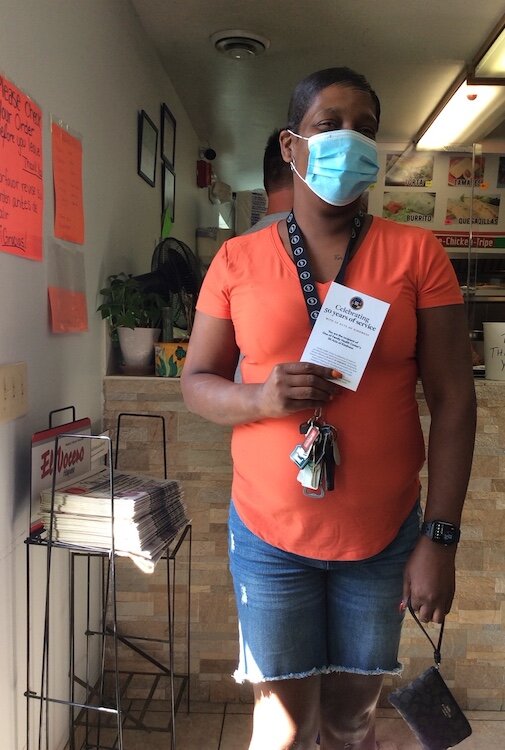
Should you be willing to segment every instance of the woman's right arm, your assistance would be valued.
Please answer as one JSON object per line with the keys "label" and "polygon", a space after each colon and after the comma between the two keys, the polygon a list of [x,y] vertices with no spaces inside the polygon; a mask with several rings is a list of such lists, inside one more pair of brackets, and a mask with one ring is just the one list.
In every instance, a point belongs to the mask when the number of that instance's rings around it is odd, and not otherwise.
{"label": "woman's right arm", "polygon": [[197,312],[181,379],[182,394],[188,409],[210,421],[225,425],[233,425],[252,422],[262,419],[280,417],[302,410],[322,407],[336,393],[338,386],[327,378],[339,376],[329,368],[308,363],[294,362],[275,365],[265,383],[251,384],[235,383],[233,379],[239,356],[232,321]]}

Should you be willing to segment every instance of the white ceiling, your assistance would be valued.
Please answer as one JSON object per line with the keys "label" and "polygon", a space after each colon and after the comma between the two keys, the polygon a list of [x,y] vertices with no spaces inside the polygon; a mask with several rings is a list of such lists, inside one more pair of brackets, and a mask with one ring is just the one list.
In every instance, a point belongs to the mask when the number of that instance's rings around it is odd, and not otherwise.
{"label": "white ceiling", "polygon": [[[218,152],[214,166],[219,178],[231,184],[234,190],[251,189],[262,185],[262,158],[266,139],[273,129],[284,125],[291,90],[300,79],[319,68],[346,65],[365,75],[380,96],[383,112],[379,134],[380,142],[407,143],[415,134],[462,69],[470,62],[505,11],[504,0],[131,0],[145,31],[151,39],[204,146],[210,146]],[[225,29],[241,29],[267,37],[271,47],[261,56],[250,60],[236,61],[220,55],[209,41],[210,34]]]}

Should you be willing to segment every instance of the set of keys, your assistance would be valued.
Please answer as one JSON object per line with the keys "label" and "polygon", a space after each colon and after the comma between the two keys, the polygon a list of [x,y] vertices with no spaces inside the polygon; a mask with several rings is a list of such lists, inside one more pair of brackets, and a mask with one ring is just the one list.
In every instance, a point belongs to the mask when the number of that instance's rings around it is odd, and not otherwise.
{"label": "set of keys", "polygon": [[340,458],[337,440],[337,430],[331,425],[324,422],[321,415],[321,410],[317,410],[313,417],[300,425],[300,433],[305,436],[303,442],[297,444],[289,457],[300,468],[297,479],[302,485],[304,494],[318,498],[324,497],[326,491],[332,491],[334,487],[336,465],[340,465]]}

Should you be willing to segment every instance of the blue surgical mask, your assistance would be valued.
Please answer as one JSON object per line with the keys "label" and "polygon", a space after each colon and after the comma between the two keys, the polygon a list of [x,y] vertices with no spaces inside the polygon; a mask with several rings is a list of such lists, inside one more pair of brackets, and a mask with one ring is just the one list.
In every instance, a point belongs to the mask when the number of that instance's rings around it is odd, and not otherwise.
{"label": "blue surgical mask", "polygon": [[377,149],[376,142],[355,131],[342,129],[316,134],[308,138],[289,131],[294,136],[308,141],[309,155],[305,179],[300,175],[295,166],[294,161],[290,163],[292,169],[319,198],[334,206],[344,206],[353,202],[375,181],[379,168],[377,161]]}

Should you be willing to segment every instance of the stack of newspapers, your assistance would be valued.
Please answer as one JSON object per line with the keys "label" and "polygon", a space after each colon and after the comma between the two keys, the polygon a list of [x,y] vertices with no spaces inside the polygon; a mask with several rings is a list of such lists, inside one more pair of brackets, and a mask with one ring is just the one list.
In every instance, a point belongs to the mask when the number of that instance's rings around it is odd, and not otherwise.
{"label": "stack of newspapers", "polygon": [[110,473],[107,467],[97,472],[74,479],[71,484],[61,485],[54,490],[54,500],[52,489],[46,489],[41,491],[41,517],[48,535],[54,541],[88,549],[110,551],[112,547],[112,504],[114,508],[114,549],[117,554],[130,557],[144,572],[152,572],[156,564],[176,535],[188,522],[179,482],[174,480],[163,480],[120,472],[113,472],[113,505],[111,499]]}

